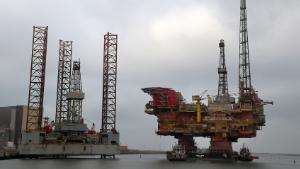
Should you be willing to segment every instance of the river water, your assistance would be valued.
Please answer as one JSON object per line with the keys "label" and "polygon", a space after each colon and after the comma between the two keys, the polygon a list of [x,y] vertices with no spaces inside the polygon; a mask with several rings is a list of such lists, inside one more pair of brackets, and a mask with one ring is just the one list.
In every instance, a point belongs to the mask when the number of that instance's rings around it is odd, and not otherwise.
{"label": "river water", "polygon": [[28,159],[24,159],[4,160],[0,161],[0,169],[68,169],[254,169],[300,169],[300,155],[290,155],[268,154],[257,154],[261,158],[252,162],[234,162],[215,160],[189,160],[185,162],[170,162],[166,160],[165,155],[121,155],[114,159],[108,159],[104,160],[92,157],[83,159],[84,158],[60,159],[42,159],[36,160]]}

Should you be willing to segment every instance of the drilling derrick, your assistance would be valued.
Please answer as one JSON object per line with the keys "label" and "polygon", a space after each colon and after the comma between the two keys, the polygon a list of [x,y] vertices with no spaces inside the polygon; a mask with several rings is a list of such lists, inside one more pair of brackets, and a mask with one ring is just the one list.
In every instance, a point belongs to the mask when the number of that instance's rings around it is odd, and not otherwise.
{"label": "drilling derrick", "polygon": [[243,133],[244,137],[256,137],[256,130],[260,130],[265,124],[264,105],[269,104],[273,104],[273,102],[268,102],[270,103],[265,102],[258,97],[258,95],[254,89],[251,82],[250,62],[249,51],[248,37],[247,20],[247,15],[246,0],[241,0],[240,13],[240,22],[239,45],[239,101],[236,106],[241,114],[240,119],[246,123],[250,119],[254,121],[248,124],[244,127],[247,132]]}
{"label": "drilling derrick", "polygon": [[83,122],[82,117],[82,101],[84,98],[84,94],[82,91],[81,73],[80,70],[80,61],[74,61],[73,64],[72,74],[71,81],[71,89],[69,93],[68,93],[66,97],[68,101],[68,106],[67,121],[71,123],[81,123]]}
{"label": "drilling derrick", "polygon": [[118,35],[109,33],[107,33],[104,37],[103,68],[103,87],[102,108],[102,124],[101,131],[106,132],[110,130],[115,130],[116,120],[116,93],[117,71],[117,47]]}
{"label": "drilling derrick", "polygon": [[[56,116],[56,131],[62,132],[66,137],[67,135],[66,141],[73,141],[81,138],[84,132],[88,131],[86,124],[83,123],[82,114],[82,101],[84,98],[84,93],[82,92],[81,85],[80,62],[74,60],[73,67],[73,72],[72,69],[72,41],[64,41],[60,40],[59,55],[58,75],[57,88]],[[74,138],[75,135],[78,138]]]}
{"label": "drilling derrick", "polygon": [[33,26],[32,53],[31,64],[30,75],[30,79],[28,99],[28,108],[27,117],[26,130],[27,132],[32,131],[37,131],[41,129],[41,126],[43,114],[43,101],[44,95],[45,77],[46,61],[47,49],[48,31],[48,27],[41,27]]}
{"label": "drilling derrick", "polygon": [[218,91],[218,96],[228,96],[228,90],[227,73],[225,61],[225,44],[223,39],[219,42],[220,52],[219,66],[218,71],[219,76]]}
{"label": "drilling derrick", "polygon": [[56,110],[55,122],[59,125],[60,124],[68,119],[67,114],[68,116],[68,101],[66,95],[70,92],[71,82],[71,74],[72,54],[72,41],[66,41],[60,40],[59,43],[59,57],[58,68],[57,89]]}
{"label": "drilling derrick", "polygon": [[251,95],[253,91],[251,83],[250,61],[249,56],[248,32],[247,27],[247,17],[246,0],[241,0],[240,13],[240,21],[239,50],[239,85],[240,89],[239,94],[240,92],[240,98],[242,102],[251,102]]}
{"label": "drilling derrick", "polygon": [[210,125],[216,128],[226,129],[215,132],[211,135],[211,139],[210,143],[209,152],[207,155],[209,157],[221,157],[225,154],[230,157],[233,153],[232,146],[232,139],[229,138],[229,133],[225,130],[227,130],[228,126],[233,120],[230,118],[232,110],[232,103],[234,98],[230,97],[228,92],[228,88],[227,73],[225,61],[225,44],[223,38],[219,44],[220,52],[218,72],[219,77],[218,90],[218,94],[215,100],[208,101],[208,112],[209,112],[208,116],[210,120]]}

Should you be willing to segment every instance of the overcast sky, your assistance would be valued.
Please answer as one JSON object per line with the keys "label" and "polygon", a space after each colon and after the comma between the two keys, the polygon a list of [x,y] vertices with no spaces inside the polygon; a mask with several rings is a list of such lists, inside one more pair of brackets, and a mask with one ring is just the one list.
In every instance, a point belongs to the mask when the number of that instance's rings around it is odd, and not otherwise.
{"label": "overcast sky", "polygon": [[[83,107],[83,115],[90,127],[94,121],[100,128],[101,118],[102,74],[102,64],[103,36],[107,31],[119,34],[118,59],[117,114],[117,127],[121,134],[121,143],[127,145],[131,148],[150,149],[170,149],[175,140],[171,137],[161,137],[155,134],[157,127],[156,117],[144,114],[144,106],[150,99],[149,95],[143,93],[140,88],[153,86],[170,87],[181,92],[189,102],[193,94],[198,94],[207,89],[210,95],[216,95],[218,78],[217,71],[219,53],[218,44],[221,38],[225,40],[226,52],[226,61],[228,72],[229,90],[235,94],[238,89],[238,47],[239,23],[239,0],[150,0],[146,1],[132,0],[0,0],[0,79],[0,106],[19,105],[27,104],[32,38],[32,26],[49,26],[45,97],[44,103],[45,109],[44,115],[54,119],[55,113],[56,86],[58,55],[58,45],[59,39],[74,41],[73,46],[73,59],[81,58],[83,89],[86,94]],[[236,150],[245,142],[256,152],[281,153],[300,153],[300,122],[300,114],[299,110],[300,98],[299,92],[300,80],[300,58],[299,54],[300,36],[300,0],[247,0],[251,70],[253,86],[259,91],[259,96],[265,100],[274,100],[275,106],[266,106],[265,112],[267,122],[256,138],[246,139],[241,139],[233,146]],[[198,147],[208,147],[208,139],[197,139]]]}

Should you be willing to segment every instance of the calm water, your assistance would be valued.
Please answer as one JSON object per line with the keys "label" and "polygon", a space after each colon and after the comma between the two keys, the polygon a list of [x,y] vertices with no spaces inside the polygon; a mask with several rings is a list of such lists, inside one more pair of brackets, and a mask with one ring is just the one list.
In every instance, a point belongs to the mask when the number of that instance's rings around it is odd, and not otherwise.
{"label": "calm water", "polygon": [[[68,168],[75,169],[228,169],[250,169],[254,168],[263,169],[300,169],[300,156],[288,155],[260,154],[259,155],[260,159],[250,163],[246,162],[234,162],[218,161],[196,160],[191,160],[184,162],[170,162],[165,159],[165,155],[141,155],[141,159],[139,155],[124,155],[118,156],[118,158],[114,160],[113,159],[105,160],[89,158],[90,159],[68,159],[64,160],[56,159],[55,160],[49,159],[31,160],[27,159],[19,160],[8,160],[0,161],[0,169],[64,169]],[[294,165],[294,159],[296,162]]]}

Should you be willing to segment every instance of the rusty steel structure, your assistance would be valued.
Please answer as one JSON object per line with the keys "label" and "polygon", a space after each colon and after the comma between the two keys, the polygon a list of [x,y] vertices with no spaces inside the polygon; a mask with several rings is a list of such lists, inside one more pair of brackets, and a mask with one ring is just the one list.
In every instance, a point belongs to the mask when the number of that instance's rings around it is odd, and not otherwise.
{"label": "rusty steel structure", "polygon": [[117,72],[117,55],[118,39],[118,35],[114,34],[112,34],[108,32],[108,33],[104,35],[104,41],[103,62],[103,87],[102,108],[102,125],[101,130],[102,132],[106,132],[109,130],[115,129],[116,125],[116,94]]}
{"label": "rusty steel structure", "polygon": [[141,89],[151,96],[152,100],[147,103],[145,107],[146,114],[155,115],[158,119],[158,126],[156,134],[166,136],[173,136],[177,139],[180,146],[185,148],[186,152],[189,156],[194,156],[198,154],[193,137],[206,137],[210,138],[210,145],[207,152],[201,155],[210,158],[222,158],[237,159],[239,154],[232,149],[232,142],[237,142],[239,138],[251,138],[256,137],[257,131],[262,129],[265,124],[264,105],[269,104],[273,104],[273,102],[265,102],[259,98],[257,93],[251,85],[251,80],[247,24],[246,1],[241,0],[240,36],[239,73],[239,99],[231,97],[228,91],[227,72],[225,62],[225,45],[222,39],[219,44],[220,50],[220,58],[218,70],[219,77],[218,94],[216,97],[207,96],[207,104],[201,102],[202,96],[196,95],[192,97],[193,102],[190,103],[186,102],[181,93],[169,88],[163,88],[157,87]]}
{"label": "rusty steel structure", "polygon": [[42,121],[43,113],[44,88],[45,84],[45,80],[46,60],[47,52],[48,30],[48,26],[34,26],[33,29],[32,48],[32,52],[30,72],[30,78],[28,98],[28,107],[26,127],[26,132],[40,130]]}
{"label": "rusty steel structure", "polygon": [[70,92],[71,86],[71,81],[72,61],[72,41],[66,41],[60,40],[59,43],[59,58],[58,67],[57,88],[56,109],[56,113],[55,120],[56,124],[59,124],[66,120],[67,120],[68,112],[69,108],[68,107],[68,101],[66,95]]}

